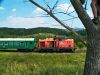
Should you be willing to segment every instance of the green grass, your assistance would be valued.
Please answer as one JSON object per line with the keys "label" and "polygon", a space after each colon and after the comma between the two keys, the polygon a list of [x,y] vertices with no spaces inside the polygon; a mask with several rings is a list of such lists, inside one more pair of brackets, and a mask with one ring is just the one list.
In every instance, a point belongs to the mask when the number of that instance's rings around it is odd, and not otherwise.
{"label": "green grass", "polygon": [[84,64],[85,58],[85,53],[36,53],[28,52],[30,53],[20,52],[22,53],[18,52],[4,52],[0,53],[0,75],[82,75],[83,71]]}

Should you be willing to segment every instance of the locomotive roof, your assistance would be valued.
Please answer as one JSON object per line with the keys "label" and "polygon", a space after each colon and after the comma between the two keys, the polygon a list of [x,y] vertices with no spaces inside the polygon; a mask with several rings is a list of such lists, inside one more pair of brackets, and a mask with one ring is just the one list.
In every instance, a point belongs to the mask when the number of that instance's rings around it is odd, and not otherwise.
{"label": "locomotive roof", "polygon": [[34,41],[34,38],[0,38],[0,41]]}

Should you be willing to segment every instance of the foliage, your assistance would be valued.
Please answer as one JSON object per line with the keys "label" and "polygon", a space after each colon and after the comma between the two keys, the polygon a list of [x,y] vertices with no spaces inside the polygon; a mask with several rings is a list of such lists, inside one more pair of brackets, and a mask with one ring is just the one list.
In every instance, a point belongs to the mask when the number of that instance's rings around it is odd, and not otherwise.
{"label": "foliage", "polygon": [[[33,28],[29,29],[21,28],[0,28],[0,37],[9,37],[12,36],[10,37],[19,36],[24,36],[36,34],[41,33],[50,33],[58,35],[64,35],[68,33],[66,32],[62,29],[50,28],[43,28],[39,27],[41,28]],[[7,36],[5,36],[5,35],[6,35]]]}
{"label": "foliage", "polygon": [[[47,28],[40,27],[38,28],[33,28],[29,29],[21,28],[0,28],[0,37],[13,37],[20,36],[24,36],[36,34],[43,33],[49,33],[57,35],[64,35],[68,36],[72,34],[68,31],[65,31],[65,29],[49,28],[45,27]],[[83,29],[82,30],[78,30],[79,33],[83,35],[85,34],[86,35],[84,31],[82,31]],[[5,35],[6,35],[7,36],[5,36]]]}

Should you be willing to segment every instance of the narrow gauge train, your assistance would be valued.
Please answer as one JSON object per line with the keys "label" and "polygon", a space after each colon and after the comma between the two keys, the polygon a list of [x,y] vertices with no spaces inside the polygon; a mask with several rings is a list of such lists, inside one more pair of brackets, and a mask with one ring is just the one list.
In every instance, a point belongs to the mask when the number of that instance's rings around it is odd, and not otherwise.
{"label": "narrow gauge train", "polygon": [[70,51],[74,52],[75,50],[75,43],[73,39],[71,39],[63,37],[54,37],[56,38],[51,38],[41,39],[43,40],[39,39],[40,40],[36,43],[34,38],[0,38],[0,49],[16,49],[20,51],[31,51],[35,49],[36,47],[36,51],[62,51],[62,50],[66,51]]}

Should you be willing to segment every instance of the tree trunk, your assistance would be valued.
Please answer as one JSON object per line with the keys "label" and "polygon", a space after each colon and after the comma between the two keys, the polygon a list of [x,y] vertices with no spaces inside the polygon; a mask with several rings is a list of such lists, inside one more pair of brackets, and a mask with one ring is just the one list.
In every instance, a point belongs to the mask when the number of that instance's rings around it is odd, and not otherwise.
{"label": "tree trunk", "polygon": [[[87,38],[87,53],[86,53],[86,62],[85,62],[84,74],[83,75],[100,75],[100,31],[94,33],[94,32],[91,32],[90,34],[89,33]],[[91,34],[92,33],[92,34]]]}
{"label": "tree trunk", "polygon": [[[100,11],[98,8],[98,24],[94,26],[96,26],[96,30],[98,31],[92,31],[91,33],[89,32],[87,39],[87,51],[85,64],[84,73],[83,75],[100,75]],[[93,34],[93,35],[92,36],[92,34]]]}
{"label": "tree trunk", "polygon": [[[100,75],[100,17],[98,17],[98,24],[97,25],[93,23],[91,19],[90,19],[88,15],[82,6],[82,3],[81,5],[80,0],[71,0],[71,2],[75,9],[79,17],[86,29],[87,33],[87,47],[86,58],[84,70],[84,74],[82,75]],[[100,15],[99,13],[98,15]]]}
{"label": "tree trunk", "polygon": [[85,0],[80,0],[83,5],[85,2]]}

